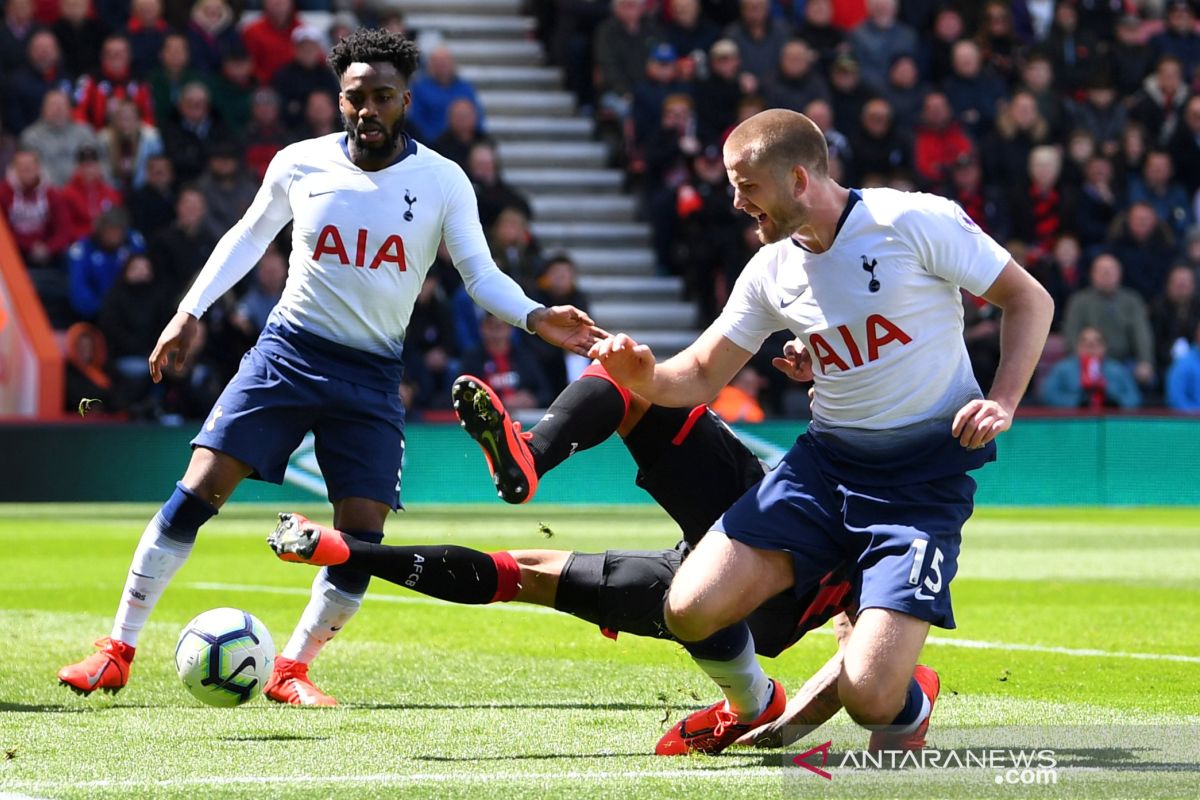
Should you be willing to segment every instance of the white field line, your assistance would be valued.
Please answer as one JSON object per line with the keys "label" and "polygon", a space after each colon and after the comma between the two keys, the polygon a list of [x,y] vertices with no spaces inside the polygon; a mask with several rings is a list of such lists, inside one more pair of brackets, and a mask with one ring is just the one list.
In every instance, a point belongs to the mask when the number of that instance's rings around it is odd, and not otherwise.
{"label": "white field line", "polygon": [[201,786],[350,784],[403,785],[417,783],[458,783],[475,784],[497,782],[575,782],[662,778],[667,779],[744,779],[750,777],[779,777],[779,768],[760,767],[745,768],[601,771],[560,771],[545,773],[487,771],[473,774],[451,773],[387,773],[371,775],[317,776],[205,776],[163,779],[104,779],[85,781],[58,781],[34,780],[0,781],[0,786],[22,790],[113,789],[151,787],[158,788]]}
{"label": "white field line", "polygon": [[[1200,664],[1200,656],[1172,654],[1127,652],[1085,648],[1071,648],[1031,644],[998,642],[930,636],[926,639],[928,644],[969,649],[1032,652],[1075,657],[1114,658],[1154,661],[1165,661]],[[189,588],[216,591],[240,591],[301,596],[310,596],[309,590],[299,588],[205,582],[184,584]],[[497,603],[484,605],[465,605],[459,607],[510,612],[538,614],[559,614],[563,613],[547,607],[516,603]],[[373,594],[370,602],[380,602],[447,607],[451,603],[431,598]],[[820,629],[811,633],[819,635],[832,635],[831,631]]]}

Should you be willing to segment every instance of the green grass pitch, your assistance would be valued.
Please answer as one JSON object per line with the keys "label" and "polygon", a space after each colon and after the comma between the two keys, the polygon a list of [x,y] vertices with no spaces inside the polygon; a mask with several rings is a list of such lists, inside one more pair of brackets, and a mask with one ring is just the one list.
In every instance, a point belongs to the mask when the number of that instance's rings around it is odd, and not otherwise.
{"label": "green grass pitch", "polygon": [[[734,750],[717,757],[659,759],[648,755],[668,718],[717,699],[713,687],[676,645],[624,636],[614,643],[583,622],[547,610],[513,605],[478,608],[442,604],[376,580],[361,613],[315,663],[313,678],[343,703],[336,709],[287,709],[259,699],[239,709],[201,708],[174,676],[171,654],[181,625],[200,611],[225,604],[245,608],[264,620],[281,648],[305,601],[313,569],[276,561],[263,542],[277,509],[235,505],[209,524],[142,636],[131,684],[118,696],[77,697],[55,683],[56,668],[85,654],[92,640],[106,634],[135,541],[154,508],[125,505],[0,506],[0,798],[300,797],[857,797],[1195,797],[1200,795],[1200,511],[1148,509],[980,509],[967,527],[954,596],[959,629],[935,632],[922,660],[938,669],[944,682],[929,741],[978,726],[1077,726],[1053,785],[997,784],[994,769],[837,770],[829,782],[790,764],[790,756],[832,738],[834,752],[865,745],[866,734],[842,720],[783,751]],[[391,519],[390,542],[448,542],[489,549],[548,547],[589,551],[670,546],[677,534],[658,509],[544,506],[516,509],[496,506],[419,508]],[[768,672],[795,688],[831,654],[835,640],[822,630],[767,665]],[[1116,726],[1132,726],[1109,745],[1099,744]],[[296,509],[327,521],[324,508]],[[1031,732],[1021,744],[1045,745]]]}

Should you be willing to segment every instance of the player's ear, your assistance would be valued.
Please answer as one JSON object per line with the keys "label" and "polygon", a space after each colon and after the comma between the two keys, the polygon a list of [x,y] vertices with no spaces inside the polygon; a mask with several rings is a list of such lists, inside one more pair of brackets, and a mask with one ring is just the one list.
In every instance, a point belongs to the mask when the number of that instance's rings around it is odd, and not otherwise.
{"label": "player's ear", "polygon": [[402,100],[404,109],[407,112],[409,109],[411,104],[412,96],[411,90],[406,89],[403,94]]}
{"label": "player's ear", "polygon": [[801,165],[797,164],[792,167],[793,189],[793,198],[797,200],[803,196],[807,188],[809,181],[809,175],[806,169]]}

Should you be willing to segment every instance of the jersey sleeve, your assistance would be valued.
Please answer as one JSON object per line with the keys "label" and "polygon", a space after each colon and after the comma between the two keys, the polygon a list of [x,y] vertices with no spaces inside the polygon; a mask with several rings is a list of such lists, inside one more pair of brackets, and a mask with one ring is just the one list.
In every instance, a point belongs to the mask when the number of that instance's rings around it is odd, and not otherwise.
{"label": "jersey sleeve", "polygon": [[453,263],[463,278],[466,291],[476,303],[505,322],[528,332],[527,321],[529,314],[542,305],[528,297],[514,280],[499,269],[491,255],[480,222],[476,197],[469,181],[460,168],[451,165],[446,171],[443,181],[446,194],[446,203],[443,222],[443,235]]}
{"label": "jersey sleeve", "polygon": [[189,290],[180,303],[179,309],[198,318],[221,296],[249,273],[278,233],[293,217],[287,193],[293,177],[293,162],[290,148],[285,148],[272,159],[266,172],[263,183],[245,214],[219,241]]}
{"label": "jersey sleeve", "polygon": [[902,213],[896,220],[896,229],[910,241],[927,271],[967,290],[978,297],[987,292],[1011,257],[1010,253],[977,225],[958,204],[946,199],[929,196],[929,203],[916,205]]}
{"label": "jersey sleeve", "polygon": [[756,353],[771,334],[786,327],[785,321],[773,311],[772,301],[766,289],[768,264],[777,256],[777,249],[768,247],[761,249],[747,264],[735,283],[727,303],[712,328],[738,346],[752,353]]}

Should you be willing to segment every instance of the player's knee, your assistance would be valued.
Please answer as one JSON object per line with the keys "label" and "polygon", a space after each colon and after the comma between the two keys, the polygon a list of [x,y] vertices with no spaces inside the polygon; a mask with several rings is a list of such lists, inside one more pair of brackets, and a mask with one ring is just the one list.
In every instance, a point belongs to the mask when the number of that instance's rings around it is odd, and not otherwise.
{"label": "player's knee", "polygon": [[664,607],[664,620],[671,633],[679,640],[685,642],[695,642],[705,640],[723,627],[717,620],[712,619],[697,597],[680,597],[674,592],[669,592]]}
{"label": "player's knee", "polygon": [[843,672],[838,685],[838,694],[847,713],[858,724],[866,726],[890,725],[903,708],[905,700],[904,691],[897,692],[877,681],[872,681],[864,678],[852,679]]}

